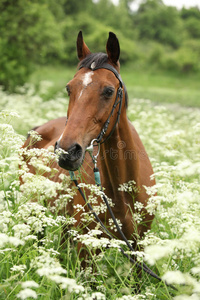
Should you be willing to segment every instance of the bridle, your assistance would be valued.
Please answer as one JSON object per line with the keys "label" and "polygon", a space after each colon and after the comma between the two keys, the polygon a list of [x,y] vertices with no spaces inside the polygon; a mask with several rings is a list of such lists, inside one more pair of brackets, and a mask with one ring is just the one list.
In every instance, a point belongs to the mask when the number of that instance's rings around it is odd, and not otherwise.
{"label": "bridle", "polygon": [[[124,85],[120,75],[114,67],[107,63],[105,63],[100,66],[96,67],[92,67],[92,64],[90,69],[94,71],[98,69],[106,69],[112,72],[116,77],[119,81],[119,86],[116,97],[115,102],[109,115],[101,131],[96,139],[92,140],[90,146],[86,149],[89,153],[92,158],[94,165],[94,170],[95,184],[100,187],[102,197],[106,205],[116,227],[118,232],[123,240],[126,244],[131,252],[135,253],[135,249],[132,246],[125,236],[117,222],[113,212],[108,202],[107,197],[103,191],[101,184],[99,169],[97,167],[97,158],[99,154],[100,145],[110,138],[119,122],[121,112],[123,97],[123,89]],[[84,193],[80,187],[73,171],[69,171],[71,179],[75,184],[78,190],[88,207],[91,212],[94,216],[97,221],[101,226],[103,230],[108,236],[110,239],[114,239],[113,235],[110,233],[98,216],[91,205],[87,200]],[[141,263],[137,262],[136,255],[130,256],[120,247],[120,251],[137,267],[158,280],[163,282],[163,280],[156,274],[143,262]],[[108,136],[102,141],[103,137],[107,131],[110,121],[110,119],[113,114],[118,104],[119,106],[116,120],[112,129]],[[93,155],[93,147],[96,142],[99,148],[96,155]],[[176,291],[175,287],[164,282],[168,286],[169,286]],[[83,68],[85,66],[80,66],[79,69]]]}
{"label": "bridle", "polygon": [[[124,85],[120,75],[115,68],[111,65],[107,63],[102,64],[101,66],[93,67],[94,63],[92,63],[90,68],[93,72],[94,71],[98,69],[106,69],[112,72],[116,77],[119,81],[119,85],[116,96],[114,104],[110,113],[101,131],[97,137],[96,140],[96,142],[101,144],[108,140],[113,133],[116,127],[119,122],[121,112],[123,97],[123,89]],[[107,131],[110,121],[111,116],[113,115],[114,111],[119,104],[119,106],[115,123],[111,131],[107,137],[102,141],[103,137]],[[79,70],[85,66],[80,65]]]}

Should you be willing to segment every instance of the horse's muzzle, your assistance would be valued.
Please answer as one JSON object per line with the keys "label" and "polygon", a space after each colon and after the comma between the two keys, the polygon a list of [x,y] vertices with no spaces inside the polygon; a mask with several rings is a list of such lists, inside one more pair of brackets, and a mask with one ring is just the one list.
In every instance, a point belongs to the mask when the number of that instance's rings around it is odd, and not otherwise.
{"label": "horse's muzzle", "polygon": [[58,163],[60,167],[65,169],[67,170],[74,171],[78,169],[82,163],[83,159],[83,152],[82,147],[78,144],[74,144],[71,146],[66,150],[65,150],[60,147],[58,140],[55,145],[55,152],[59,153],[58,154]]}

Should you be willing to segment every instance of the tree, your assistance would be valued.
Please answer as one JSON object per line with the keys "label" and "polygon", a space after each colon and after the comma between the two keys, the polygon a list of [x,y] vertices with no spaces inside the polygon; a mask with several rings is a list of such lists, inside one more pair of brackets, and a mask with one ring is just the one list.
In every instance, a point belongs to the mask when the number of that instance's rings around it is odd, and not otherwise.
{"label": "tree", "polygon": [[57,23],[53,14],[48,7],[48,1],[44,0],[43,1],[37,0],[33,1],[29,0],[2,0],[0,3],[0,9],[1,13],[0,24],[1,31],[0,40],[0,84],[4,86],[5,89],[12,91],[16,85],[20,85],[26,82],[28,76],[31,72],[34,64],[44,62],[48,57],[51,58],[55,55],[59,55],[63,47],[62,33]]}
{"label": "tree", "polygon": [[63,7],[65,14],[70,16],[73,15],[74,15],[80,12],[85,12],[92,11],[94,7],[94,4],[92,0],[75,0],[77,1],[71,0],[63,0]]}
{"label": "tree", "polygon": [[179,14],[176,8],[165,6],[161,0],[147,0],[140,5],[138,12],[133,18],[134,23],[138,30],[139,34],[139,39],[151,39],[166,44],[176,47],[180,44],[181,40],[181,24]]}
{"label": "tree", "polygon": [[189,36],[189,38],[199,39],[200,37],[200,9],[196,7],[193,7],[189,9],[184,8],[182,9],[180,14],[182,19],[184,20],[184,28],[186,29],[187,33]]}
{"label": "tree", "polygon": [[185,21],[184,26],[186,29],[188,33],[191,38],[199,39],[200,37],[200,19],[194,18],[195,17],[191,17],[189,18]]}
{"label": "tree", "polygon": [[183,18],[184,20],[192,17],[198,19],[199,21],[200,17],[200,9],[197,7],[192,7],[188,9],[184,8],[182,8],[181,13],[182,20]]}

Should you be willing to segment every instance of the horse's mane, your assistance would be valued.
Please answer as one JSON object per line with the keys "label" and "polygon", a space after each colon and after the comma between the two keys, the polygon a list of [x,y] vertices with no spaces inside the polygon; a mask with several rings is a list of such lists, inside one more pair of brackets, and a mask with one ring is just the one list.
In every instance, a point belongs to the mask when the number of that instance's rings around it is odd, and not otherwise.
{"label": "horse's mane", "polygon": [[[94,61],[95,63],[95,67],[101,67],[104,63],[108,63],[108,58],[107,54],[101,52],[97,53],[92,53],[88,55],[78,64],[78,68],[82,67],[91,69],[91,65]],[[124,88],[125,95],[125,99],[126,109],[128,106],[128,97],[127,90],[125,84],[123,84]]]}

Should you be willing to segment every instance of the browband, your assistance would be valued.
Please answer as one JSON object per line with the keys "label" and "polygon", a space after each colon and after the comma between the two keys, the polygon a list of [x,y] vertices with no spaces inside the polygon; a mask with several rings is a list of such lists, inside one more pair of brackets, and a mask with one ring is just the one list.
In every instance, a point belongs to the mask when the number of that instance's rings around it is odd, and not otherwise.
{"label": "browband", "polygon": [[[122,79],[120,75],[115,68],[111,65],[107,63],[105,63],[101,65],[96,67],[95,65],[95,61],[94,63],[94,68],[93,66],[93,62],[91,65],[89,69],[92,69],[90,70],[94,71],[98,69],[106,69],[112,72],[116,77],[119,81],[120,83],[120,87],[123,87],[123,83]],[[84,67],[84,65],[80,65],[79,70]]]}

